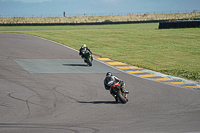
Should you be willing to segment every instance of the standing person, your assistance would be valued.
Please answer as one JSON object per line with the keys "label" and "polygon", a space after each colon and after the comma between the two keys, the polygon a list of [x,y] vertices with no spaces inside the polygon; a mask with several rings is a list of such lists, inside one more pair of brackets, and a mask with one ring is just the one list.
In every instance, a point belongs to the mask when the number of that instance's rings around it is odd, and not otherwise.
{"label": "standing person", "polygon": [[64,10],[63,15],[65,18],[65,12]]}
{"label": "standing person", "polygon": [[[90,49],[85,45],[87,44],[83,44],[79,51],[79,55],[81,55],[81,56],[84,60],[85,61],[86,61],[84,55],[86,52],[87,51],[89,51],[92,55],[92,53]],[[91,54],[91,58],[93,61],[93,58]]]}

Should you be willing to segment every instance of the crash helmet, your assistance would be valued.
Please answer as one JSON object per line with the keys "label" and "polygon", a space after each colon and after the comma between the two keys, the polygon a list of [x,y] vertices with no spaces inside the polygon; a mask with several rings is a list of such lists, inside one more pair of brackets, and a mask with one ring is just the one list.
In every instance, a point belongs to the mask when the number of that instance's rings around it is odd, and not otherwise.
{"label": "crash helmet", "polygon": [[111,72],[107,72],[106,77],[111,77],[112,75],[112,73]]}
{"label": "crash helmet", "polygon": [[86,46],[86,44],[84,44],[83,43],[82,48],[85,48]]}

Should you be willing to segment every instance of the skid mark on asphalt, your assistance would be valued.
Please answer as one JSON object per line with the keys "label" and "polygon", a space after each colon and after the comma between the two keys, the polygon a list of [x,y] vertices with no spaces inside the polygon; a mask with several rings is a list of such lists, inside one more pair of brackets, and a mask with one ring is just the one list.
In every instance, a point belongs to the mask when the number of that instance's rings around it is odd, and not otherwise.
{"label": "skid mark on asphalt", "polygon": [[170,85],[177,86],[189,89],[193,89],[200,90],[200,84],[197,83],[192,81],[167,75],[166,75],[156,72],[142,68],[136,67],[137,66],[128,65],[128,64],[116,61],[114,61],[108,58],[96,58],[96,59],[105,63],[116,68],[124,71],[132,75],[134,75],[142,78],[151,80],[153,81],[162,82]]}

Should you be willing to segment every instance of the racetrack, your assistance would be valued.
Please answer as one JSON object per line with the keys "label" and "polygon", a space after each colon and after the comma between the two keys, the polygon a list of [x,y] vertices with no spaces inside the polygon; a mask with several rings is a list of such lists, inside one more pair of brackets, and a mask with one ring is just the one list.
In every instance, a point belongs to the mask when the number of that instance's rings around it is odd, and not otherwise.
{"label": "racetrack", "polygon": [[[92,68],[85,66],[77,51],[63,46],[51,41],[27,35],[11,33],[0,33],[0,132],[5,133],[9,132],[18,133],[26,132],[29,133],[87,133],[112,133],[117,132],[121,133],[146,132],[169,133],[174,132],[178,133],[187,132],[200,132],[200,91],[182,88],[148,80],[134,76],[108,66],[94,59]],[[113,97],[104,89],[103,80],[107,71],[111,71],[115,75],[125,81],[127,90],[130,92],[129,96],[129,102],[126,104],[115,103]]]}

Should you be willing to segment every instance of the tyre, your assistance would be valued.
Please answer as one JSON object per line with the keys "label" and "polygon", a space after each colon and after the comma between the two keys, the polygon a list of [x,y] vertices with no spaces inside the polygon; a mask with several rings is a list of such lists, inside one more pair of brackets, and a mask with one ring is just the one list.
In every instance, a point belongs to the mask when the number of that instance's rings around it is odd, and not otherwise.
{"label": "tyre", "polygon": [[125,104],[127,101],[126,100],[122,95],[120,90],[116,92],[118,93],[116,94],[119,99],[121,103]]}
{"label": "tyre", "polygon": [[90,58],[87,58],[87,64],[90,66],[92,66],[92,63]]}

